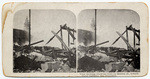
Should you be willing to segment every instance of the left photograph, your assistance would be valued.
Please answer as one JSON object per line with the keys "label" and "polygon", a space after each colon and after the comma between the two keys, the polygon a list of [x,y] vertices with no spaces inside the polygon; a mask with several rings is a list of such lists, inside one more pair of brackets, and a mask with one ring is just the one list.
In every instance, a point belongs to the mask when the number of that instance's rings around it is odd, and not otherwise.
{"label": "left photograph", "polygon": [[76,42],[75,44],[76,38],[76,18],[74,14],[70,11],[69,10],[53,9],[46,9],[42,10],[38,9],[24,9],[26,10],[21,10],[15,13],[14,17],[13,18],[13,72],[16,73],[37,73],[66,72],[76,72]]}

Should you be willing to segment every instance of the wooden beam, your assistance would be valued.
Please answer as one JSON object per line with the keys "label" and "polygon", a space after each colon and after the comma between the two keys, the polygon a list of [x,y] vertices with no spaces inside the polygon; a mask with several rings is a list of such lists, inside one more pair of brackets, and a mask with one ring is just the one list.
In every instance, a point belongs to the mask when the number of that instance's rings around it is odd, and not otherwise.
{"label": "wooden beam", "polygon": [[[121,37],[122,36],[119,36],[112,44],[112,45],[116,43]],[[122,35],[124,35],[126,32],[126,30],[121,34]]]}
{"label": "wooden beam", "polygon": [[56,35],[58,34],[53,31],[50,31],[55,35],[53,36],[57,36],[56,37],[63,45],[63,47],[67,50],[65,51],[70,51],[70,50],[64,42],[58,35]]}
{"label": "wooden beam", "polygon": [[[129,42],[128,35],[128,28],[127,30],[128,27],[126,25],[126,36],[127,42]],[[129,49],[129,46],[127,44],[127,49]]]}
{"label": "wooden beam", "polygon": [[[110,41],[104,41],[106,42],[98,43],[96,46],[102,45],[109,42]],[[91,46],[90,46],[88,50],[94,49],[95,47],[95,45]]]}
{"label": "wooden beam", "polygon": [[[74,35],[74,30],[73,32],[73,37]],[[73,38],[73,44],[74,42],[75,38],[74,40]]]}
{"label": "wooden beam", "polygon": [[[131,24],[127,29],[129,30],[133,30],[133,28]],[[135,32],[140,32],[140,30],[134,29]]]}
{"label": "wooden beam", "polygon": [[135,32],[133,32],[133,37],[134,37],[133,41],[134,47],[135,49]]}
{"label": "wooden beam", "polygon": [[68,48],[70,45],[70,36],[68,31]]}
{"label": "wooden beam", "polygon": [[132,26],[131,24],[128,28],[128,30],[129,30],[133,31],[135,35],[138,39],[140,42],[140,35],[139,37],[138,32],[140,32],[140,30],[136,30],[136,29],[132,27]]}
{"label": "wooden beam", "polygon": [[30,44],[31,45],[29,46],[34,45],[45,41],[43,40],[39,41],[38,41],[34,43]]}
{"label": "wooden beam", "polygon": [[[62,26],[60,24],[60,33],[62,41],[63,41],[63,37],[62,30]],[[61,42],[62,50],[63,48],[63,44]]]}
{"label": "wooden beam", "polygon": [[70,28],[65,29],[67,30],[70,36],[74,39],[76,39],[72,33],[69,29]]}
{"label": "wooden beam", "polygon": [[[52,39],[56,36],[55,35],[51,38],[50,39],[46,44],[47,44],[52,40],[54,40]],[[61,30],[61,29],[56,33],[57,35]]]}
{"label": "wooden beam", "polygon": [[67,29],[71,31],[75,32],[77,31],[68,27],[67,27],[66,23],[63,27],[62,25],[62,29],[67,30]]}
{"label": "wooden beam", "polygon": [[[138,44],[140,45],[140,40],[138,40]],[[140,32],[138,34],[140,37]]]}
{"label": "wooden beam", "polygon": [[124,37],[125,36],[123,36],[118,32],[116,32],[123,40],[129,47],[132,51],[135,51],[127,41]]}

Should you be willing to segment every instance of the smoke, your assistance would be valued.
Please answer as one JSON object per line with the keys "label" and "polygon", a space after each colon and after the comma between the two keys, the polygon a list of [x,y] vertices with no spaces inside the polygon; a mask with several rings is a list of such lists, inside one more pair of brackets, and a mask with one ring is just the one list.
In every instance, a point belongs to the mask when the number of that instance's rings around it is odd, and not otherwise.
{"label": "smoke", "polygon": [[90,24],[92,29],[94,30],[95,28],[95,22],[94,18],[92,18],[91,23],[92,24]]}
{"label": "smoke", "polygon": [[81,29],[78,29],[78,42],[81,43],[82,43],[86,46],[90,45],[94,40],[94,33],[90,31]]}
{"label": "smoke", "polygon": [[29,28],[29,22],[28,17],[26,17],[24,25],[25,30],[28,32]]}
{"label": "smoke", "polygon": [[13,29],[13,43],[19,43],[17,44],[22,45],[27,42],[29,38],[28,37],[28,33],[26,31],[18,29]]}

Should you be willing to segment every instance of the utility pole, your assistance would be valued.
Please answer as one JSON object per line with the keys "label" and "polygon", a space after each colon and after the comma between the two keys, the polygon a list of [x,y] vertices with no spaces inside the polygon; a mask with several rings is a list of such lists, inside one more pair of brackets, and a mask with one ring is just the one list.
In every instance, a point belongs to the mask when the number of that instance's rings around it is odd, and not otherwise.
{"label": "utility pole", "polygon": [[29,9],[29,48],[31,44],[31,9]]}
{"label": "utility pole", "polygon": [[96,29],[97,31],[96,25],[96,21],[97,17],[96,19],[97,14],[97,10],[95,8],[95,49],[96,47],[96,40],[97,42],[96,38],[97,40],[96,33]]}

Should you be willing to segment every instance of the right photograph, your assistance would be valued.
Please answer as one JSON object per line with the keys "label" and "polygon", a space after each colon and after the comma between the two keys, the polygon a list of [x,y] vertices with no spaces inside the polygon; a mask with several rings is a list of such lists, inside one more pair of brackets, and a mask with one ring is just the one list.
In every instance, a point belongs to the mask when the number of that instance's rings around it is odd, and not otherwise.
{"label": "right photograph", "polygon": [[78,55],[77,59],[78,63],[77,71],[80,72],[140,72],[140,18],[137,12],[134,11],[129,9],[87,9],[81,11],[78,16],[78,25],[77,29],[78,33],[77,38],[78,38],[77,43],[77,51],[76,51]]}

